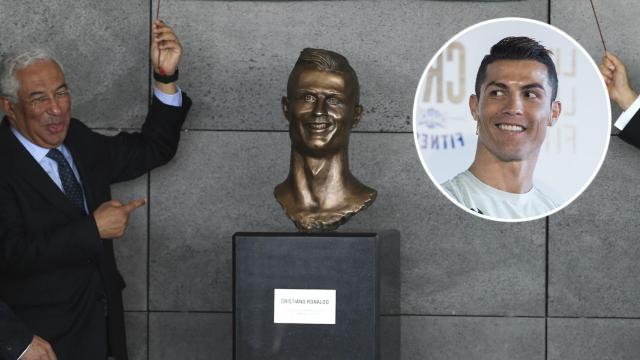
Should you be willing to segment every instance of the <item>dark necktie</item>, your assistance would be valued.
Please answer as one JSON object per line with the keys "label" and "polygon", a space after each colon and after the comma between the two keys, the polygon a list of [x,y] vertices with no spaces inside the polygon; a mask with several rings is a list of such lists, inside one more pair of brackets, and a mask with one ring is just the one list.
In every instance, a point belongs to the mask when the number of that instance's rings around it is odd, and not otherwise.
{"label": "dark necktie", "polygon": [[64,192],[71,202],[83,212],[84,212],[84,199],[81,187],[76,178],[69,164],[63,154],[58,149],[51,149],[46,156],[51,159],[57,162],[58,167],[58,171]]}

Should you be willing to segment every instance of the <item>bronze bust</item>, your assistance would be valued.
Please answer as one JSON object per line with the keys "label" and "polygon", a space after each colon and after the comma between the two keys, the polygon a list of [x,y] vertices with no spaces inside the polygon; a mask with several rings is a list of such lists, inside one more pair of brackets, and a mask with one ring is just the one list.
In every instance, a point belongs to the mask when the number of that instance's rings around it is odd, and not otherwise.
{"label": "bronze bust", "polygon": [[289,133],[291,141],[291,157],[289,174],[285,181],[275,187],[274,195],[288,216],[300,231],[323,231],[334,230],[354,215],[371,204],[376,199],[376,190],[366,186],[353,176],[349,169],[348,146],[351,129],[357,125],[363,115],[363,108],[359,103],[359,86],[356,74],[344,56],[328,50],[306,48],[302,51],[288,79],[287,96],[282,98],[282,108],[289,125]]}

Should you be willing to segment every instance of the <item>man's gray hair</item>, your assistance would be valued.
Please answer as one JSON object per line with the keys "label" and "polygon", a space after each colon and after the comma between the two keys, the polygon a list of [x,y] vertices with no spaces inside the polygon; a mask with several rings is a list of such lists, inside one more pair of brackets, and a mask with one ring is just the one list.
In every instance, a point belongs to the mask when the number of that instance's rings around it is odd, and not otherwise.
{"label": "man's gray hair", "polygon": [[17,101],[18,97],[19,84],[16,75],[17,71],[37,62],[44,61],[53,61],[63,70],[62,64],[50,54],[47,50],[37,48],[6,55],[0,66],[0,96],[8,98],[14,101]]}

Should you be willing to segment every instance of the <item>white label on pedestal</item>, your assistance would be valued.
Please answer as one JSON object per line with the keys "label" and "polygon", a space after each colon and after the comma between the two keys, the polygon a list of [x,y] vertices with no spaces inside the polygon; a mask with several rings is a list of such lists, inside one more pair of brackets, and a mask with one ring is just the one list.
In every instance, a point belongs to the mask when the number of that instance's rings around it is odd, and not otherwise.
{"label": "white label on pedestal", "polygon": [[274,289],[274,323],[303,324],[335,324],[336,304],[336,290],[304,289]]}

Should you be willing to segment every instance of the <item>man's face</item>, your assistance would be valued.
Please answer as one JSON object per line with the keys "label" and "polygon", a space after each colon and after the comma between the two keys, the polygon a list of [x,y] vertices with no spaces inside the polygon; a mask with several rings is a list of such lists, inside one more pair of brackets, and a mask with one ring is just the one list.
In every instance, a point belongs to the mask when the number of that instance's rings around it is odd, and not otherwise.
{"label": "man's face", "polygon": [[307,155],[318,156],[328,155],[347,148],[351,129],[355,126],[360,119],[362,112],[362,107],[356,104],[353,86],[347,77],[339,73],[317,70],[312,67],[305,66],[294,69],[293,78],[289,84],[288,95],[281,100],[285,116],[289,122],[289,131],[293,146],[298,151]]}
{"label": "man's face", "polygon": [[13,103],[8,99],[2,98],[3,110],[8,117],[11,124],[24,136],[36,145],[47,148],[53,148],[62,144],[66,136],[70,120],[70,113],[71,101],[69,92],[65,83],[64,75],[58,65],[52,61],[40,61],[17,71],[16,75],[19,85],[17,102]]}
{"label": "man's face", "polygon": [[551,101],[552,89],[548,79],[547,69],[545,65],[533,60],[499,60],[488,65],[485,79],[480,89],[479,99],[475,94],[470,97],[470,107],[472,115],[478,123],[478,148],[483,148],[499,160],[505,162],[536,159],[546,134],[547,127],[553,125],[557,120],[560,114],[561,107],[559,102]]}

